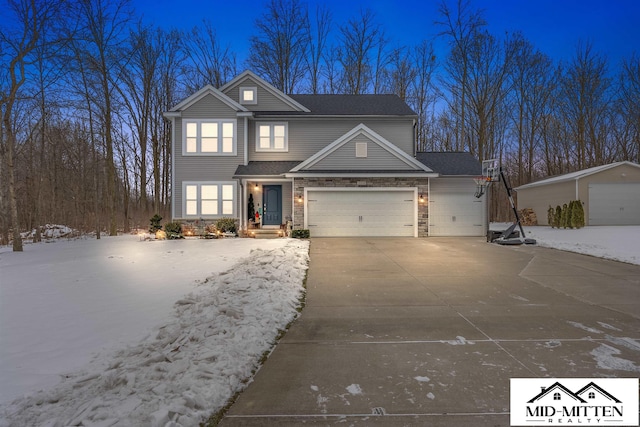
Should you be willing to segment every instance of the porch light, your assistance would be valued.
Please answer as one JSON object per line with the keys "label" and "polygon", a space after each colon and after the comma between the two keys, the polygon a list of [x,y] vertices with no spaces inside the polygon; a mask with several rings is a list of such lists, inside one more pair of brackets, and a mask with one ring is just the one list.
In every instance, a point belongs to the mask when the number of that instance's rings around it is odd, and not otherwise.
{"label": "porch light", "polygon": [[259,190],[259,186],[258,183],[255,183],[255,188],[254,186],[256,192],[257,191]]}
{"label": "porch light", "polygon": [[424,195],[421,192],[419,195],[419,201],[420,203],[424,203],[425,201]]}
{"label": "porch light", "polygon": [[303,202],[303,197],[301,196],[298,197],[298,202],[301,203]]}

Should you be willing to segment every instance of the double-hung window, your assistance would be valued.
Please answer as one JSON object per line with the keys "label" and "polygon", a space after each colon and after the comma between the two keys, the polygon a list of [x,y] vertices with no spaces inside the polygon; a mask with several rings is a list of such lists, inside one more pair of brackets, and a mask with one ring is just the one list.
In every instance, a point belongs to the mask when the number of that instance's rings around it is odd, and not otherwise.
{"label": "double-hung window", "polygon": [[183,122],[183,155],[236,155],[236,120],[195,120],[185,119]]}
{"label": "double-hung window", "polygon": [[267,123],[259,122],[257,123],[256,142],[256,151],[265,151],[284,152],[288,151],[288,128],[287,123]]}
{"label": "double-hung window", "polygon": [[235,208],[236,182],[183,182],[183,214],[185,218],[202,217],[227,216],[236,216]]}

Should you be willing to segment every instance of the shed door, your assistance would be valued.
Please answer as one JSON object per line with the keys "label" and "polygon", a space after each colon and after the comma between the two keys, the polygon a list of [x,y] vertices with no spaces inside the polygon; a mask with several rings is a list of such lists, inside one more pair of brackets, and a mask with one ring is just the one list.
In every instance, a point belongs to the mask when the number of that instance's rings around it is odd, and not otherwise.
{"label": "shed door", "polygon": [[486,211],[485,206],[486,194],[479,199],[474,196],[476,185],[472,178],[437,178],[430,180],[429,207],[429,236],[482,236],[486,234],[485,225]]}
{"label": "shed door", "polygon": [[312,237],[375,236],[401,236],[412,237],[416,235],[416,213],[417,207],[414,190],[404,190],[400,191],[384,190],[365,191],[359,190],[344,189],[339,191],[327,191],[309,190],[307,194],[305,218]]}
{"label": "shed door", "polygon": [[607,184],[589,184],[589,225],[640,225],[640,183],[611,183]]}

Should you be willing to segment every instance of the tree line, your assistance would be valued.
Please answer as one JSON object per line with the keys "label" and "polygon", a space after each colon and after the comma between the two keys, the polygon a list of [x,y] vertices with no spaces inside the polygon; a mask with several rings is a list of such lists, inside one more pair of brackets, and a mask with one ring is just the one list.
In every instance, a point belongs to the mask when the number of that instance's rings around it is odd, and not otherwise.
{"label": "tree line", "polygon": [[[145,227],[152,214],[168,215],[170,199],[171,127],[161,114],[207,83],[219,88],[244,69],[250,69],[285,93],[318,93],[341,94],[394,93],[406,101],[417,114],[417,150],[422,151],[468,151],[480,160],[499,158],[514,187],[540,178],[621,160],[640,161],[640,56],[635,54],[614,65],[588,41],[579,42],[571,59],[555,62],[520,33],[491,34],[482,11],[466,0],[442,0],[430,30],[448,45],[446,55],[436,56],[433,39],[417,40],[414,45],[400,45],[377,20],[376,14],[367,8],[343,22],[335,21],[331,10],[324,6],[311,7],[302,0],[270,0],[256,21],[246,59],[241,57],[208,20],[190,30],[167,29],[145,23],[128,0],[2,0],[0,31],[0,245],[12,240],[14,250],[21,250],[20,231],[35,229],[46,223],[62,223],[84,231],[112,234],[135,227]],[[493,220],[505,215],[504,200],[493,196]]]}

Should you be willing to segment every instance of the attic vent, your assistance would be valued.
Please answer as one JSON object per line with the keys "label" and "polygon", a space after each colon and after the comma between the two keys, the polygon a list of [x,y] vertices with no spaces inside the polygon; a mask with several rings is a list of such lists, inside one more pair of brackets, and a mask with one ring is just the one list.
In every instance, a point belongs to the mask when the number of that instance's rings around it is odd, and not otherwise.
{"label": "attic vent", "polygon": [[367,156],[367,143],[365,142],[357,142],[356,144],[355,142],[356,153],[356,157],[359,158],[366,158]]}

